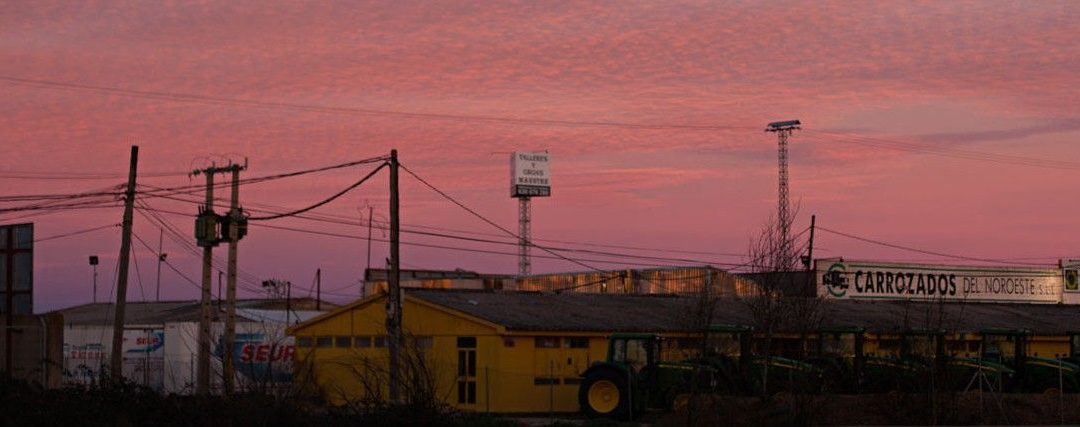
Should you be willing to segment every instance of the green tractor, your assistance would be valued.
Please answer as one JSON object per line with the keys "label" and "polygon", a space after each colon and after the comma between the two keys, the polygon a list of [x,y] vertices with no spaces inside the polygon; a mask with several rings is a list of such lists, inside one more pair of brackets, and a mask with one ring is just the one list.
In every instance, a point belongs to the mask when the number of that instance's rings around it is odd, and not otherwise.
{"label": "green tractor", "polygon": [[781,392],[814,393],[820,391],[822,370],[808,363],[786,357],[757,355],[753,352],[754,332],[748,325],[710,325],[706,351],[701,362],[714,368],[717,387],[713,392],[736,395],[757,395]]}
{"label": "green tractor", "polygon": [[986,329],[981,332],[982,339],[981,354],[982,359],[1008,366],[1016,373],[1009,381],[1004,384],[1006,391],[1025,392],[1040,392],[1053,391],[1076,392],[1080,391],[1080,365],[1065,360],[1028,355],[1028,342],[1031,332],[1026,330],[1008,329]]}
{"label": "green tractor", "polygon": [[1067,334],[1069,341],[1069,348],[1068,353],[1064,357],[1065,361],[1076,364],[1080,364],[1080,331],[1068,331]]}
{"label": "green tractor", "polygon": [[617,333],[610,336],[606,360],[596,362],[584,372],[579,392],[579,403],[586,416],[630,419],[647,410],[672,410],[694,393],[711,394],[749,394],[762,392],[767,383],[769,392],[801,390],[793,386],[798,385],[804,388],[820,384],[820,371],[809,364],[784,358],[753,356],[751,350],[753,331],[749,327],[733,325],[715,325],[710,327],[705,341],[695,356],[679,360],[664,360],[662,348],[663,337],[652,334]]}
{"label": "green tractor", "polygon": [[659,335],[646,334],[616,333],[610,336],[606,360],[595,363],[585,371],[579,391],[579,402],[583,412],[590,417],[606,417],[622,419],[630,419],[648,409],[670,409],[679,394],[688,390],[695,371],[700,372],[706,383],[700,385],[710,388],[714,385],[708,379],[713,370],[687,362],[661,361],[661,349],[662,339]]}
{"label": "green tractor", "polygon": [[866,354],[864,350],[865,338],[865,329],[860,327],[824,327],[818,330],[815,349],[807,361],[824,371],[823,389],[831,392],[851,394],[897,390],[913,390],[916,386],[915,378],[923,365],[914,359],[903,357],[880,357]]}

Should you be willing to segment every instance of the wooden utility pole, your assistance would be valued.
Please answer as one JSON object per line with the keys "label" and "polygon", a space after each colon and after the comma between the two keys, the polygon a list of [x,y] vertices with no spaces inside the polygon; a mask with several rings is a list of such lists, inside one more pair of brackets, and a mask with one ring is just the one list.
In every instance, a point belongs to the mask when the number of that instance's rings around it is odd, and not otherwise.
{"label": "wooden utility pole", "polygon": [[402,320],[401,305],[399,241],[399,197],[398,178],[399,166],[396,150],[391,150],[390,162],[390,268],[388,280],[388,294],[386,311],[387,315],[386,324],[389,346],[389,400],[394,403],[399,402],[401,337]]}
{"label": "wooden utility pole", "polygon": [[126,297],[129,267],[133,218],[133,208],[135,196],[138,156],[138,146],[131,146],[128,183],[125,194],[125,200],[122,227],[122,239],[119,257],[117,292],[117,296],[114,319],[111,353],[110,378],[115,383],[122,381],[123,353],[123,334],[125,321]]}
{"label": "wooden utility pole", "polygon": [[234,390],[235,375],[234,358],[233,354],[235,345],[235,309],[237,270],[238,242],[240,238],[240,222],[242,218],[242,214],[239,208],[239,173],[244,167],[237,165],[230,165],[231,173],[231,193],[228,230],[223,230],[227,237],[229,243],[226,297],[226,311],[223,358],[224,390],[226,394],[232,394]]}

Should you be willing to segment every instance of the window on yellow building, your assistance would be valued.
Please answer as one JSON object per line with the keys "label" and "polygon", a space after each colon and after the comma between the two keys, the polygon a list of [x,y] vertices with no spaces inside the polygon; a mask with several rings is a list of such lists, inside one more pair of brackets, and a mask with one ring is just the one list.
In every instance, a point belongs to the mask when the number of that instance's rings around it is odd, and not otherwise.
{"label": "window on yellow building", "polygon": [[308,348],[312,347],[313,342],[313,338],[309,336],[302,336],[296,338],[296,342],[298,347],[304,348]]}
{"label": "window on yellow building", "polygon": [[387,347],[387,336],[383,335],[379,335],[381,336],[376,336],[374,339],[374,344],[376,348],[383,348]]}
{"label": "window on yellow building", "polygon": [[560,339],[557,337],[535,337],[535,348],[558,348],[560,345]]}
{"label": "window on yellow building", "polygon": [[368,336],[358,336],[354,337],[354,347],[361,348],[366,348],[371,347],[372,343],[372,338]]}
{"label": "window on yellow building", "polygon": [[422,336],[418,337],[413,337],[413,343],[414,347],[421,350],[425,349],[429,349],[433,347],[433,337],[427,336]]}
{"label": "window on yellow building", "polygon": [[348,348],[352,347],[352,336],[335,336],[335,347],[342,348]]}
{"label": "window on yellow building", "polygon": [[564,345],[568,348],[589,348],[589,339],[584,337],[569,337],[564,340]]}
{"label": "window on yellow building", "polygon": [[331,336],[318,336],[315,340],[315,346],[318,348],[324,348],[331,347],[333,341]]}

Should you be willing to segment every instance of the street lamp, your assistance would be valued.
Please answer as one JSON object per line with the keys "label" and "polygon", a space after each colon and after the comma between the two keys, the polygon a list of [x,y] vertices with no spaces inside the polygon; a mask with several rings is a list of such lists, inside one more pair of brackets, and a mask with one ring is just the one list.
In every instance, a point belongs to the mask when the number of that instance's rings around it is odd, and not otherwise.
{"label": "street lamp", "polygon": [[89,258],[89,263],[93,269],[93,295],[92,300],[94,304],[98,301],[96,299],[97,295],[97,266],[99,263],[99,258],[95,255],[90,255]]}

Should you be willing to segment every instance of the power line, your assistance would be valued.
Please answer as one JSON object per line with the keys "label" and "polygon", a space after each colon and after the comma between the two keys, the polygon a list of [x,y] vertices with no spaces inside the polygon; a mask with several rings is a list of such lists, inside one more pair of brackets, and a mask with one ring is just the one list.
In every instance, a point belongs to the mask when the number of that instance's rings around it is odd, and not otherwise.
{"label": "power line", "polygon": [[805,131],[830,137],[830,140],[892,150],[935,155],[952,158],[981,161],[994,163],[1054,169],[1071,170],[1080,170],[1080,163],[1058,160],[1045,159],[1025,156],[1013,155],[925,144],[878,137],[863,136],[854,134],[834,131],[812,130]]}
{"label": "power line", "polygon": [[[399,166],[404,170],[412,177],[420,182],[430,189],[454,204],[478,218],[514,238],[520,240],[521,237],[507,229],[500,226],[496,223],[480,214],[457,200],[420,177],[404,165]],[[596,268],[565,256],[557,253],[543,246],[537,245],[533,241],[525,240],[528,245],[535,247],[560,258],[591,270],[602,271]]]}
{"label": "power line", "polygon": [[253,107],[279,109],[328,114],[352,114],[422,120],[457,121],[537,126],[621,128],[625,129],[699,131],[749,130],[756,129],[748,126],[703,125],[689,124],[649,124],[613,121],[586,121],[522,118],[480,115],[471,115],[440,113],[429,113],[353,107],[334,107],[304,104],[231,98],[179,93],[128,89],[121,88],[6,76],[0,76],[0,80],[13,84],[56,89],[88,91],[102,94],[168,101],[244,107]]}
{"label": "power line", "polygon": [[121,224],[109,224],[105,225],[62,234],[45,237],[34,240],[34,243],[38,243],[51,240],[64,238],[72,236],[79,235],[96,231],[104,229],[111,228],[119,227]]}
{"label": "power line", "polygon": [[248,220],[253,221],[263,221],[298,215],[317,208],[333,201],[350,191],[361,185],[389,164],[383,163],[358,181],[326,199],[307,207],[290,212],[278,214],[259,217],[249,217]]}
{"label": "power line", "polygon": [[979,262],[985,262],[999,264],[1014,265],[1018,264],[1022,265],[1041,266],[1045,266],[1048,264],[1013,262],[995,259],[981,258],[940,252],[927,250],[880,241],[847,233],[837,231],[821,226],[815,228],[829,233],[872,244],[929,255],[948,258]]}
{"label": "power line", "polygon": [[[496,251],[490,250],[420,243],[416,242],[401,242],[402,245],[478,253],[511,256],[518,256],[518,253]],[[312,230],[258,223],[251,225],[255,226],[317,235],[357,240],[368,240],[364,237],[314,230]],[[682,267],[684,266],[665,264],[651,264],[604,260],[585,259],[584,261],[590,262],[623,265],[635,265],[657,267]],[[549,259],[566,260],[565,257],[538,255],[534,255],[534,257]],[[371,240],[383,243],[390,242],[386,239],[378,239],[374,238]],[[591,270],[603,273],[610,273],[607,271],[591,268]]]}

